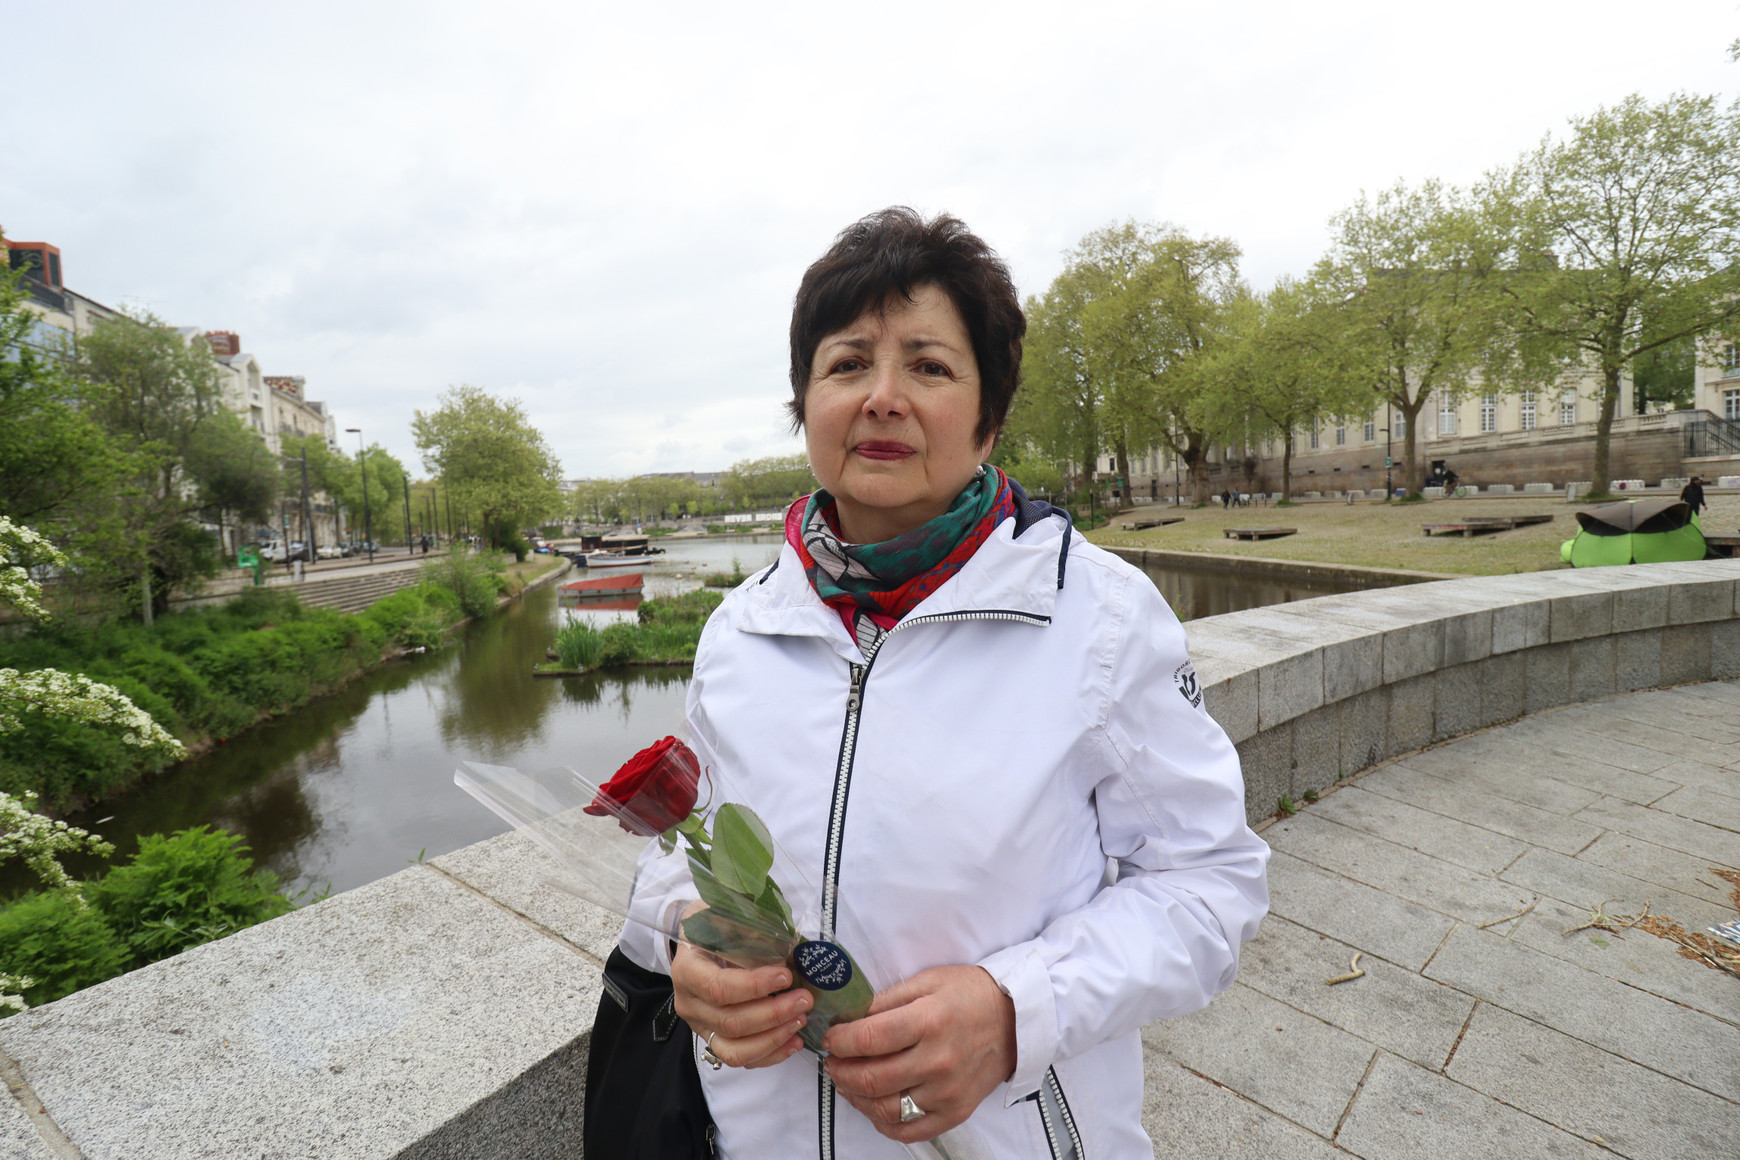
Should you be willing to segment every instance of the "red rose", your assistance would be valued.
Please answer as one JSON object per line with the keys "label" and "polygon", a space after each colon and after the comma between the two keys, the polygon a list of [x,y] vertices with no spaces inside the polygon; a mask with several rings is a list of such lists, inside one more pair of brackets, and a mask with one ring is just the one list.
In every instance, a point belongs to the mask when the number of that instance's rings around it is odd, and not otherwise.
{"label": "red rose", "polygon": [[629,758],[609,781],[600,787],[594,801],[583,810],[592,816],[615,816],[624,829],[648,837],[661,834],[692,813],[698,794],[699,762],[692,750],[675,737],[667,737]]}

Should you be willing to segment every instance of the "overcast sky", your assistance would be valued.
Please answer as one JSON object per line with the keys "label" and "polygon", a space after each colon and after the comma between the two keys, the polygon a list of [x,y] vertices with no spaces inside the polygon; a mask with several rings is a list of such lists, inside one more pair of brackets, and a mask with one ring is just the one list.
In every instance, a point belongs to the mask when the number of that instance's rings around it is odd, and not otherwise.
{"label": "overcast sky", "polygon": [[1740,92],[1725,46],[1740,33],[1738,0],[1465,0],[1459,3],[1092,3],[660,4],[307,2],[280,4],[7,4],[0,101],[0,225],[9,237],[61,246],[68,285],[104,303],[145,306],[175,324],[236,331],[269,373],[306,375],[310,395],[421,470],[408,422],[449,384],[468,382],[520,399],[573,477],[722,468],[739,459],[802,449],[782,423],[789,302],[803,269],[848,221],[889,203],[956,212],[1009,259],[1023,294],[1042,291],[1083,233],[1132,216],[1237,239],[1253,285],[1305,271],[1325,246],[1327,218],[1361,193],[1407,178],[1469,182],[1592,108],[1628,94]]}

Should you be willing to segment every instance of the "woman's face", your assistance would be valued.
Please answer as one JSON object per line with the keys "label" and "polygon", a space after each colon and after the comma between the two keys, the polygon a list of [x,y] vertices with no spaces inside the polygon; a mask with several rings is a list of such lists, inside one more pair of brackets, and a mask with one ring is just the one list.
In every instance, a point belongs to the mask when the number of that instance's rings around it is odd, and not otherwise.
{"label": "woman's face", "polygon": [[846,327],[823,338],[813,357],[809,387],[804,400],[804,426],[810,463],[818,481],[837,499],[842,532],[848,543],[873,543],[893,538],[945,512],[991,450],[992,439],[976,439],[980,397],[979,371],[968,332],[950,297],[938,287],[916,287],[911,302],[897,296],[885,309],[868,311]]}

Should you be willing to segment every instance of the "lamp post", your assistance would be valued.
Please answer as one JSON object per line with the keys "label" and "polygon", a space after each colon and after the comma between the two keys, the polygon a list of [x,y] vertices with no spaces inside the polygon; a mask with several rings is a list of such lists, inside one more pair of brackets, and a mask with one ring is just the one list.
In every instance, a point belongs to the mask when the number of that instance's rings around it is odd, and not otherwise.
{"label": "lamp post", "polygon": [[369,561],[372,565],[374,553],[372,537],[370,505],[368,495],[365,454],[361,429],[348,427],[345,432],[359,434],[359,471],[362,477],[365,523],[364,529]]}
{"label": "lamp post", "polygon": [[1385,503],[1390,502],[1393,497],[1393,482],[1392,478],[1393,462],[1393,404],[1386,400],[1386,476]]}

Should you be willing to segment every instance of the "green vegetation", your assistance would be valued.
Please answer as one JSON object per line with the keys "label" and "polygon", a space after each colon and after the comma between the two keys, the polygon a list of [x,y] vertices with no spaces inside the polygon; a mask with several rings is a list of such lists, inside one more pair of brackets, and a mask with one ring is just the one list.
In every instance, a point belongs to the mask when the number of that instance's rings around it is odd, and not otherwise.
{"label": "green vegetation", "polygon": [[443,393],[434,411],[415,410],[411,429],[426,468],[438,476],[456,508],[477,520],[473,525],[489,537],[492,547],[512,548],[524,560],[524,541],[517,529],[534,525],[556,514],[563,506],[559,462],[516,399],[504,399],[477,387],[462,384]]}
{"label": "green vegetation", "polygon": [[272,872],[254,868],[240,837],[200,826],[165,837],[158,835],[143,837],[134,859],[81,888],[75,885],[30,893],[0,908],[0,975],[28,981],[21,991],[26,1002],[34,1006],[290,911],[294,905]]}
{"label": "green vegetation", "polygon": [[734,588],[742,583],[748,578],[748,574],[744,572],[741,559],[734,556],[732,562],[732,571],[728,573],[724,572],[712,572],[703,574],[700,579],[703,586],[711,588]]}
{"label": "green vegetation", "polygon": [[[559,660],[553,665],[534,666],[551,672],[576,672],[594,668],[692,663],[705,621],[724,599],[721,593],[703,588],[670,598],[648,600],[639,605],[637,622],[616,622],[599,630],[575,620],[559,631],[554,645]],[[589,663],[571,663],[593,657]]]}

